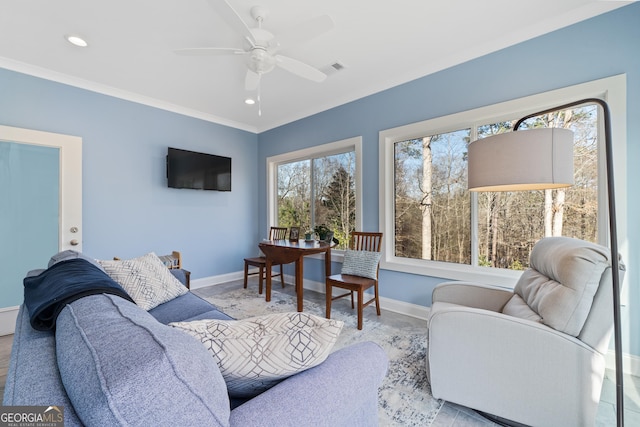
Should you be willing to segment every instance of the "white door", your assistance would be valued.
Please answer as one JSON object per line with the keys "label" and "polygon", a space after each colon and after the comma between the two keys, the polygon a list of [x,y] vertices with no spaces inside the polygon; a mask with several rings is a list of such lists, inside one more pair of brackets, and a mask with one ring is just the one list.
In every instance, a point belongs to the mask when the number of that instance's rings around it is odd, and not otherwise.
{"label": "white door", "polygon": [[49,258],[58,251],[68,249],[82,250],[82,140],[78,137],[4,126],[0,126],[0,272],[0,327],[0,335],[13,334],[18,307],[23,301],[23,278],[29,270],[46,267]]}

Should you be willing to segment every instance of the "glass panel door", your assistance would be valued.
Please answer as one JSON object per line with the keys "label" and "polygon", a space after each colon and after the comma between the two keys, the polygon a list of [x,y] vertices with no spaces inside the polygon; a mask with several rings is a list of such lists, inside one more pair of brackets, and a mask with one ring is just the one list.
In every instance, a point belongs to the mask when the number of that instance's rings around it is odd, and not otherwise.
{"label": "glass panel door", "polygon": [[0,125],[0,243],[0,268],[3,273],[0,277],[0,336],[13,333],[19,305],[23,303],[23,278],[29,270],[47,267],[48,260],[56,252],[67,249],[82,250],[82,139],[78,137],[4,126]]}
{"label": "glass panel door", "polygon": [[45,267],[51,255],[57,252],[59,240],[59,200],[60,152],[59,148],[0,141],[0,201],[0,239],[3,243],[0,247],[0,268],[4,273],[0,277],[0,307],[15,306],[22,303],[23,296],[22,279],[29,270]]}

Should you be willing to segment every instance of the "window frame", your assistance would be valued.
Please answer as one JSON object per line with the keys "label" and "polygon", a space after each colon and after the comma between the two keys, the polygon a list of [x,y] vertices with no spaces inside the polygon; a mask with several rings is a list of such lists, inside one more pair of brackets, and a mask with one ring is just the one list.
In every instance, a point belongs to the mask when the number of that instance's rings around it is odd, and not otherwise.
{"label": "window frame", "polygon": [[[354,151],[355,155],[355,201],[356,217],[355,222],[356,230],[362,229],[362,194],[363,190],[362,173],[362,136],[354,137],[306,148],[273,156],[267,157],[266,161],[267,181],[267,224],[276,224],[278,217],[277,197],[278,193],[277,184],[277,169],[279,165],[297,161],[309,160],[310,159]],[[332,250],[332,259],[338,261],[342,259],[343,250]],[[323,255],[313,255],[310,257],[322,258]]]}
{"label": "window frame", "polygon": [[[482,282],[512,288],[522,272],[504,269],[482,267],[437,261],[403,258],[394,256],[395,239],[394,208],[394,143],[402,141],[471,127],[471,141],[475,140],[477,126],[489,123],[518,119],[532,113],[584,98],[598,98],[607,102],[610,107],[614,164],[618,235],[621,255],[628,260],[626,232],[627,209],[626,195],[626,74],[614,76],[465,111],[385,130],[379,132],[380,172],[379,190],[380,194],[379,227],[388,237],[383,243],[383,253],[380,267],[384,269],[446,279]],[[601,244],[608,245],[608,201],[607,197],[602,120],[599,119],[598,190],[598,239]],[[471,192],[471,219],[472,259],[477,263],[477,203],[477,195]]]}

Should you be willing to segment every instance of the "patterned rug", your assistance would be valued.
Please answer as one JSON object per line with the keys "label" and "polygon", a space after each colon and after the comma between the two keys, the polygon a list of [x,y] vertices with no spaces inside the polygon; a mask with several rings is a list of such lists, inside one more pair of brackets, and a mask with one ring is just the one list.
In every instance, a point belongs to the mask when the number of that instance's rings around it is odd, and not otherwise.
{"label": "patterned rug", "polygon": [[[427,341],[425,333],[425,327],[419,328],[411,324],[392,326],[378,322],[365,320],[363,330],[357,330],[357,317],[355,311],[346,314],[334,309],[331,317],[346,322],[334,349],[338,349],[353,343],[364,341],[374,341],[384,348],[389,358],[389,371],[379,390],[379,418],[380,426],[429,426],[433,422],[444,402],[432,397],[426,375],[426,359]],[[240,289],[205,298],[210,302],[232,317],[239,319],[265,314],[295,311],[295,297],[278,291],[272,291],[272,300],[268,303],[253,289]],[[305,299],[304,312],[324,317],[325,313],[324,303],[321,305]]]}

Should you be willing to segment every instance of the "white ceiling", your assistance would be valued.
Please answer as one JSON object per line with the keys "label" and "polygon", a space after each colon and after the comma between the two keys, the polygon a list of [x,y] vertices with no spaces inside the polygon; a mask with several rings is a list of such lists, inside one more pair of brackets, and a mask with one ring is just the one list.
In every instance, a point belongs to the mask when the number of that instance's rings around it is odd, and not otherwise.
{"label": "white ceiling", "polygon": [[[260,132],[397,85],[625,5],[630,1],[586,0],[437,0],[227,0],[250,27],[255,26],[250,14],[251,6],[260,5],[270,10],[263,27],[277,35],[290,27],[327,13],[336,24],[332,30],[308,42],[280,52],[321,69],[338,61],[346,68],[331,75],[322,83],[311,82],[278,68],[262,77],[262,115],[258,116],[257,106],[246,106],[243,101],[250,93],[244,90],[245,63],[242,56],[179,56],[173,50],[191,47],[242,47],[242,40],[205,0],[0,0],[0,67],[6,68],[255,132]],[[82,35],[90,45],[79,49],[67,43],[63,36],[70,33]]]}

